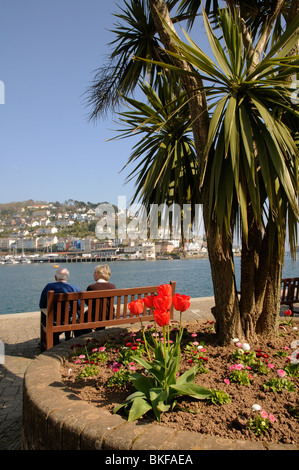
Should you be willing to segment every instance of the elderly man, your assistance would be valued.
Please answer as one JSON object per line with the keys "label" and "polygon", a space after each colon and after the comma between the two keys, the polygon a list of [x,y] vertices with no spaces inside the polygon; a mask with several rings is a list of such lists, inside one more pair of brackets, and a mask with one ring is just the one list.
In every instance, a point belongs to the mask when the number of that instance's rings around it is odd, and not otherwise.
{"label": "elderly man", "polygon": [[[47,301],[48,291],[53,291],[56,293],[81,292],[78,286],[67,283],[70,276],[69,271],[65,268],[59,268],[55,274],[55,281],[47,284],[42,291],[39,304],[40,308],[47,308]],[[60,333],[56,333],[54,336],[54,345],[59,343],[59,337]],[[69,339],[70,335],[70,332],[65,332],[66,339]],[[80,308],[80,301],[78,301],[78,308]],[[46,321],[42,317],[42,321]]]}

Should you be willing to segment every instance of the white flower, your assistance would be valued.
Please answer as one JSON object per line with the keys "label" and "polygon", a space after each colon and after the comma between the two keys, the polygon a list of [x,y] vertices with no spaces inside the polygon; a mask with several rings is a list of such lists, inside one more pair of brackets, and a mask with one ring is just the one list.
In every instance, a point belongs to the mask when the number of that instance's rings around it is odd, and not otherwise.
{"label": "white flower", "polygon": [[239,339],[237,338],[235,338],[231,341],[234,343],[240,342],[239,341]]}
{"label": "white flower", "polygon": [[242,346],[242,349],[245,351],[249,351],[250,349],[250,345],[248,343],[244,343]]}
{"label": "white flower", "polygon": [[299,347],[299,340],[295,340],[291,343],[290,347],[293,349],[297,349],[295,348]]}
{"label": "white flower", "polygon": [[242,355],[243,353],[244,355],[244,350],[242,349],[238,349],[238,354]]}
{"label": "white flower", "polygon": [[261,406],[258,404],[253,404],[252,407],[252,411],[260,411],[261,410]]}

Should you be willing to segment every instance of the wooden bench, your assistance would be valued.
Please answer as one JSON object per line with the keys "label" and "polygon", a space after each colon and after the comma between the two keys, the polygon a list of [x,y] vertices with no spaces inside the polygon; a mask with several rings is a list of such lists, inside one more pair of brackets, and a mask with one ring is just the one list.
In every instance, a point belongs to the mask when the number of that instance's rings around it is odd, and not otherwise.
{"label": "wooden bench", "polygon": [[294,311],[294,305],[299,303],[299,278],[285,278],[281,279],[281,302],[280,300],[281,305],[287,305],[292,312],[293,315]]}
{"label": "wooden bench", "polygon": [[[77,330],[92,329],[130,324],[141,321],[154,321],[153,309],[147,309],[145,306],[142,315],[133,315],[128,308],[128,303],[137,299],[151,295],[157,295],[159,285],[153,286],[119,289],[114,289],[94,291],[89,291],[65,293],[54,293],[54,291],[49,291],[47,301],[47,309],[41,309],[40,347],[42,352],[54,346],[53,339],[55,333],[71,332]],[[175,295],[175,282],[171,280],[172,294]],[[171,307],[170,314],[170,318],[173,318],[173,307]],[[106,315],[101,314],[106,311]]]}

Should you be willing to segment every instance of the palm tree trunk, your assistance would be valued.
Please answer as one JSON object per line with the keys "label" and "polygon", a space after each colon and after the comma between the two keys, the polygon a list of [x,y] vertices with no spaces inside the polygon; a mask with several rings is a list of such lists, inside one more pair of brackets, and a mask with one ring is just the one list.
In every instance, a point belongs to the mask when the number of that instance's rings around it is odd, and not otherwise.
{"label": "palm tree trunk", "polygon": [[214,290],[215,305],[212,310],[213,315],[216,321],[216,330],[218,342],[223,345],[230,344],[233,338],[238,337],[240,340],[243,336],[235,276],[235,271],[233,259],[231,236],[220,233],[215,222],[209,219],[209,213],[207,209],[207,203],[204,203],[203,211],[204,215],[210,264]]}
{"label": "palm tree trunk", "polygon": [[251,211],[248,209],[249,218],[248,219],[249,229],[248,240],[242,240],[241,271],[241,286],[240,313],[242,325],[242,329],[245,337],[250,340],[261,334],[265,337],[274,337],[277,333],[277,328],[280,305],[281,273],[284,254],[284,248],[278,250],[277,243],[272,247],[270,255],[269,246],[269,240],[270,220],[263,234],[256,225]]}

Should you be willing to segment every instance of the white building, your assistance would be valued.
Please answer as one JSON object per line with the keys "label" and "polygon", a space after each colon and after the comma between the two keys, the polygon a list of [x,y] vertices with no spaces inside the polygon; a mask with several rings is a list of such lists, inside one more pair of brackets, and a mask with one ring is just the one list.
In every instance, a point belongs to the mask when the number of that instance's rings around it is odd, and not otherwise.
{"label": "white building", "polygon": [[155,259],[156,256],[155,251],[155,243],[149,242],[146,242],[142,243],[142,256],[146,258],[144,259],[151,260]]}

